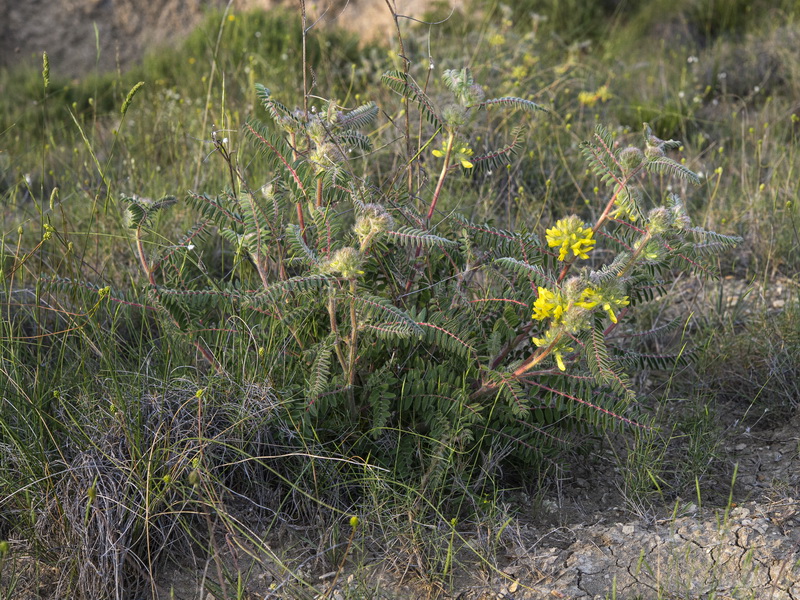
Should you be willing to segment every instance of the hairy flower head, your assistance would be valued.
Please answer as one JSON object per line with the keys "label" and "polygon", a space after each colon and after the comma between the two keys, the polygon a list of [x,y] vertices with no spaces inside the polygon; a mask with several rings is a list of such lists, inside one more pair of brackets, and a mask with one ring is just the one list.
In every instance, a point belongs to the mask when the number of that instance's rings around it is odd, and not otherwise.
{"label": "hairy flower head", "polygon": [[346,247],[338,250],[326,265],[325,269],[331,272],[338,273],[345,278],[350,278],[363,273],[360,269],[362,261],[362,255],[357,249],[350,247]]}
{"label": "hairy flower head", "polygon": [[388,230],[393,226],[394,220],[384,207],[378,204],[371,203],[364,206],[363,214],[358,217],[353,229],[359,240],[362,253],[367,248],[374,237]]}
{"label": "hairy flower head", "polygon": [[607,313],[613,324],[618,322],[614,309],[618,309],[629,304],[629,298],[616,290],[612,289],[605,289],[601,290],[590,286],[584,289],[579,300],[575,304],[580,307],[591,310],[600,305]]}
{"label": "hairy flower head", "polygon": [[644,153],[639,148],[633,147],[628,147],[619,152],[619,161],[624,172],[627,173],[639,167],[645,160]]}
{"label": "hairy flower head", "polygon": [[555,226],[546,230],[546,239],[550,247],[560,247],[558,260],[564,261],[570,254],[576,258],[587,259],[588,253],[593,249],[596,242],[592,229],[584,223],[575,215],[557,221]]}

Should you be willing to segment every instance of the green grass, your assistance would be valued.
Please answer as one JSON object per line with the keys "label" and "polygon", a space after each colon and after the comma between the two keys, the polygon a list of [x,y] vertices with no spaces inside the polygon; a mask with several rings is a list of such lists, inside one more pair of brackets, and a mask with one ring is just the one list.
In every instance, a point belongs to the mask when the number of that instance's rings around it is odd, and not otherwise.
{"label": "green grass", "polygon": [[[231,563],[226,538],[246,547],[292,597],[311,597],[328,589],[310,573],[363,569],[372,547],[399,572],[410,568],[434,590],[452,585],[454,572],[471,564],[498,575],[497,553],[514,539],[504,490],[522,466],[506,459],[502,443],[487,455],[467,460],[456,443],[396,430],[383,437],[418,435],[417,452],[387,465],[368,466],[368,456],[352,456],[348,432],[303,432],[293,420],[280,389],[282,340],[269,338],[266,351],[253,339],[229,338],[225,327],[215,333],[228,376],[213,374],[192,343],[155,315],[118,199],[126,194],[152,198],[225,188],[230,176],[213,150],[212,131],[226,138],[258,187],[269,179],[268,169],[249,153],[239,127],[249,115],[263,116],[253,85],[262,81],[288,106],[302,105],[299,19],[259,14],[211,17],[174,52],[153,55],[127,73],[95,73],[71,82],[52,72],[46,89],[39,70],[0,71],[0,209],[2,213],[0,362],[0,539],[12,541],[0,575],[8,598],[35,573],[57,566],[55,590],[63,597],[94,598],[150,589],[149,577],[179,553],[208,557],[217,597],[235,598],[249,571]],[[624,490],[638,511],[678,493],[690,498],[717,453],[714,402],[737,398],[785,415],[796,409],[800,343],[796,285],[800,268],[799,147],[800,46],[796,2],[605,2],[601,3],[530,1],[451,20],[439,28],[408,29],[405,38],[413,74],[424,82],[430,38],[435,72],[468,64],[495,95],[518,95],[552,108],[552,115],[526,131],[524,149],[509,168],[449,183],[439,208],[502,227],[538,231],[573,211],[592,221],[602,208],[602,187],[576,147],[602,122],[621,143],[636,142],[644,120],[662,137],[683,140],[686,166],[705,175],[703,186],[681,189],[696,224],[746,238],[741,249],[722,257],[721,272],[770,286],[778,274],[795,283],[784,310],[741,315],[722,307],[686,329],[707,373],[703,389],[693,392],[693,372],[653,376],[659,389],[650,399],[684,397],[677,411],[657,412],[661,433],[623,437]],[[358,168],[380,181],[403,161],[399,138],[403,118],[396,95],[379,83],[381,72],[402,66],[397,53],[378,46],[360,47],[349,33],[312,31],[308,59],[317,78],[313,92],[351,107],[372,99],[387,111],[372,140],[387,147]],[[297,535],[303,548],[318,547],[312,558],[280,554],[260,532],[290,531],[297,524],[313,524],[319,531]],[[154,248],[165,245],[193,222],[193,212],[182,204],[155,224]],[[476,151],[508,141],[489,119],[477,122],[471,133]],[[214,270],[233,260],[231,248],[219,242],[202,249],[201,261]],[[45,288],[41,279],[68,278],[91,282],[92,287]],[[145,81],[123,118],[119,109],[137,81]],[[524,485],[546,485],[548,461]],[[411,464],[425,467],[416,478],[400,473]],[[581,102],[605,85],[610,97]],[[356,531],[347,524],[353,513],[361,520]],[[116,290],[110,297],[97,292],[107,284]],[[690,467],[683,473],[663,455]],[[531,11],[549,18],[530,21]],[[244,509],[257,516],[244,523]],[[473,51],[463,56],[464,38]]]}

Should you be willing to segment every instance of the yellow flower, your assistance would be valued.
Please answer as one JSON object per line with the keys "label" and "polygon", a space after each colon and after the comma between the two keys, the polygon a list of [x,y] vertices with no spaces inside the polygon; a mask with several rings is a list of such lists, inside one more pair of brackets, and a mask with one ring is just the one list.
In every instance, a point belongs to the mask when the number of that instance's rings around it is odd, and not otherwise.
{"label": "yellow flower", "polygon": [[549,247],[555,247],[560,246],[558,261],[564,261],[570,252],[575,258],[587,259],[589,251],[593,249],[596,241],[593,237],[594,233],[590,227],[584,223],[576,216],[572,216],[559,220],[554,227],[546,230],[546,237]]}
{"label": "yellow flower", "polygon": [[613,97],[609,90],[607,85],[604,85],[597,89],[595,94],[601,102],[605,102]]}
{"label": "yellow flower", "polygon": [[474,154],[473,150],[467,145],[460,147],[456,154],[456,160],[459,160],[462,167],[466,169],[470,169],[474,167],[474,164],[468,159]]}
{"label": "yellow flower", "polygon": [[590,310],[599,305],[606,311],[613,324],[618,322],[614,309],[629,305],[629,298],[626,296],[621,296],[613,290],[604,290],[603,292],[588,286],[582,293],[580,300],[575,303],[578,306]]}
{"label": "yellow flower", "polygon": [[605,102],[612,97],[607,85],[603,85],[593,92],[581,91],[578,96],[579,103],[588,107],[593,107],[598,101]]}
{"label": "yellow flower", "polygon": [[567,346],[567,342],[562,338],[558,338],[559,332],[555,329],[551,327],[546,333],[544,338],[531,338],[537,347],[543,347],[552,346],[550,352],[555,359],[558,367],[561,371],[565,371],[566,367],[563,358],[563,353],[568,353],[573,351],[572,347]]}
{"label": "yellow flower", "polygon": [[578,96],[579,103],[585,106],[591,107],[595,105],[597,101],[596,97],[592,92],[581,91]]}
{"label": "yellow flower", "polygon": [[523,79],[528,76],[528,71],[526,67],[522,66],[517,66],[512,69],[511,74],[512,79]]}
{"label": "yellow flower", "polygon": [[561,323],[566,312],[569,307],[569,303],[563,296],[560,291],[553,292],[543,287],[538,287],[538,297],[534,304],[533,319],[541,320],[552,318],[554,323]]}
{"label": "yellow flower", "polygon": [[[451,155],[453,163],[459,162],[463,168],[470,169],[474,167],[474,165],[469,159],[475,152],[467,145],[465,144],[460,146],[454,146],[451,152]],[[447,149],[447,143],[443,142],[441,149],[436,149],[432,150],[432,154],[437,158],[441,158],[445,156]]]}

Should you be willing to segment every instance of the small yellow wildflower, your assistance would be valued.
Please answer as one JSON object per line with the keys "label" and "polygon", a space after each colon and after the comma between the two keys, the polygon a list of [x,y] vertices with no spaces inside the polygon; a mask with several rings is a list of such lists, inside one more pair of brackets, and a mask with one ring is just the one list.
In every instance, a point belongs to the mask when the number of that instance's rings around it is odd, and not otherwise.
{"label": "small yellow wildflower", "polygon": [[595,105],[597,101],[597,99],[593,93],[584,91],[581,91],[578,96],[579,103],[585,106],[591,107]]}
{"label": "small yellow wildflower", "polygon": [[607,85],[602,85],[595,93],[601,102],[605,102],[613,97],[609,90]]}
{"label": "small yellow wildflower", "polygon": [[[459,162],[463,168],[470,169],[474,167],[474,164],[468,159],[475,153],[468,145],[464,144],[459,146],[454,146],[451,152],[452,163]],[[432,154],[437,158],[441,158],[446,155],[447,147],[447,143],[443,142],[441,149],[436,149],[432,150]]]}
{"label": "small yellow wildflower", "polygon": [[614,291],[608,290],[601,291],[591,287],[588,287],[582,292],[580,300],[576,302],[576,306],[590,310],[599,305],[605,310],[613,323],[618,322],[614,309],[629,305],[629,298],[626,296],[621,296]]}
{"label": "small yellow wildflower", "polygon": [[589,107],[593,107],[599,101],[604,103],[612,97],[607,85],[603,85],[593,92],[583,91],[579,93],[578,98],[580,104]]}
{"label": "small yellow wildflower", "polygon": [[537,320],[543,320],[548,318],[552,318],[554,323],[561,323],[569,307],[569,303],[559,290],[554,292],[542,287],[538,287],[538,297],[534,304],[533,318]]}
{"label": "small yellow wildflower", "polygon": [[489,38],[489,42],[490,46],[499,46],[505,43],[505,38],[502,33],[497,33]]}
{"label": "small yellow wildflower", "polygon": [[558,220],[555,227],[546,230],[546,237],[549,247],[555,247],[560,246],[558,261],[564,261],[569,253],[578,258],[587,259],[589,251],[593,249],[596,242],[593,231],[576,216],[573,215],[564,219]]}
{"label": "small yellow wildflower", "polygon": [[474,153],[472,149],[467,146],[462,146],[459,150],[456,155],[457,160],[459,160],[463,168],[468,169],[473,168],[473,163],[468,160],[468,157],[471,157]]}
{"label": "small yellow wildflower", "polygon": [[568,353],[573,351],[572,347],[567,346],[567,342],[563,338],[559,339],[559,332],[555,329],[551,328],[546,333],[544,338],[531,338],[537,347],[543,347],[552,346],[550,352],[555,359],[558,367],[561,371],[565,371],[566,367],[563,358],[563,353]]}
{"label": "small yellow wildflower", "polygon": [[520,80],[525,78],[528,74],[528,69],[523,66],[517,66],[512,69],[511,74],[512,79]]}

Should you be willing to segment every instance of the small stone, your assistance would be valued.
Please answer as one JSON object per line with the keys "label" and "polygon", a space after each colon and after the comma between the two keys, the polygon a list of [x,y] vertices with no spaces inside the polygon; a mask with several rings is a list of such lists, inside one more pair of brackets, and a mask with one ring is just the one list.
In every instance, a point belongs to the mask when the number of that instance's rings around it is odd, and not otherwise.
{"label": "small stone", "polygon": [[785,305],[785,300],[783,299],[777,299],[772,302],[773,309],[774,308],[775,308],[779,309],[784,307]]}
{"label": "small stone", "polygon": [[750,510],[744,507],[736,507],[730,513],[731,517],[738,519],[744,519],[750,515]]}
{"label": "small stone", "polygon": [[634,525],[626,525],[622,527],[622,533],[625,535],[630,535],[634,533],[635,529]]}
{"label": "small stone", "polygon": [[747,448],[747,445],[744,443],[739,443],[733,448],[737,451],[741,451]]}

